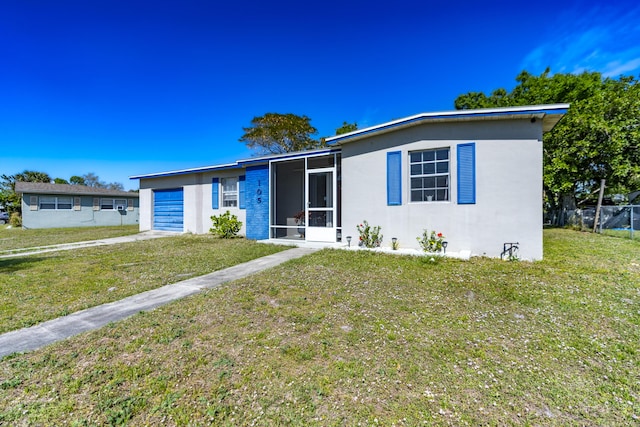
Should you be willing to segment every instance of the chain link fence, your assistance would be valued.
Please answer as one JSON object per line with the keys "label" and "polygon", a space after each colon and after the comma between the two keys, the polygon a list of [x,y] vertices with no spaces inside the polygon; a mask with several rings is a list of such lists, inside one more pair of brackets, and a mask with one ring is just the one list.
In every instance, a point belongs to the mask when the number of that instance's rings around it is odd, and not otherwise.
{"label": "chain link fence", "polygon": [[[614,236],[640,240],[640,205],[625,205],[621,206],[602,206],[598,222],[596,229],[599,233]],[[589,231],[593,230],[596,211],[596,207],[588,207],[583,209],[578,209],[567,212],[567,224],[583,230]]]}

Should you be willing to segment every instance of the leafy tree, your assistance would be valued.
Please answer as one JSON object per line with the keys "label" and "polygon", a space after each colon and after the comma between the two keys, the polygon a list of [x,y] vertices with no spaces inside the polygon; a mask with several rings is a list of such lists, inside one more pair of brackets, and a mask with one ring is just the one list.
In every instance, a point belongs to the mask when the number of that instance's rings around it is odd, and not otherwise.
{"label": "leafy tree", "polygon": [[356,122],[352,123],[348,123],[344,121],[341,127],[337,128],[335,134],[338,135],[345,134],[351,132],[352,132],[358,129],[358,126]]}
{"label": "leafy tree", "polygon": [[53,180],[55,184],[68,184],[70,183],[66,180],[61,178],[56,178]]}
{"label": "leafy tree", "polygon": [[311,136],[317,134],[317,129],[311,125],[309,117],[292,114],[267,113],[263,116],[259,116],[252,119],[250,127],[243,128],[244,134],[239,140],[247,145],[250,149],[257,150],[262,154],[277,154],[307,150],[321,147],[325,145],[323,140],[315,140]]}
{"label": "leafy tree", "polygon": [[70,177],[70,184],[75,185],[85,185],[85,179],[81,176],[80,176],[75,175]]}
{"label": "leafy tree", "polygon": [[95,173],[91,172],[88,173],[82,176],[82,178],[84,181],[84,185],[91,187],[100,188],[105,188],[106,184],[102,181],[99,178]]}
{"label": "leafy tree", "polygon": [[4,206],[8,211],[13,212],[20,211],[21,207],[21,203],[19,195],[15,193],[15,182],[38,182],[49,183],[52,181],[48,173],[26,170],[22,172],[12,175],[2,174],[0,184],[0,205]]}
{"label": "leafy tree", "polygon": [[559,210],[594,201],[601,179],[606,179],[609,190],[616,192],[628,192],[640,188],[640,82],[632,77],[609,78],[603,79],[600,73],[590,72],[579,74],[559,74],[551,75],[548,69],[538,77],[523,70],[516,78],[518,84],[511,92],[501,89],[494,90],[489,96],[479,92],[471,92],[459,96],[455,101],[455,108],[462,109],[543,104],[568,102],[572,105],[565,117],[544,138],[544,180],[545,198],[549,209]]}

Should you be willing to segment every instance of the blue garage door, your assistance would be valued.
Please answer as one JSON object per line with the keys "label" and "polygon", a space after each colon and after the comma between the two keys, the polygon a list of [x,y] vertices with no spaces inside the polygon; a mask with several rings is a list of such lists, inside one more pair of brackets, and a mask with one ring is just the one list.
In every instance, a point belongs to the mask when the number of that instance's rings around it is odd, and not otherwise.
{"label": "blue garage door", "polygon": [[158,190],[154,191],[154,219],[153,230],[159,230],[174,231],[183,232],[183,206],[184,204],[183,189],[171,189],[169,190]]}

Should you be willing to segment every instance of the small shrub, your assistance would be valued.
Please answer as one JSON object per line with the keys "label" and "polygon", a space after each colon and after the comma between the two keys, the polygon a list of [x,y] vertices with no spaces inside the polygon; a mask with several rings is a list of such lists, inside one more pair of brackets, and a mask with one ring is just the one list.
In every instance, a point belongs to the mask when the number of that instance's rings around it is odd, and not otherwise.
{"label": "small shrub", "polygon": [[371,227],[366,220],[362,224],[357,225],[357,230],[359,234],[359,246],[363,246],[367,248],[371,248],[380,247],[382,242],[383,236],[380,232],[382,227],[378,226]]}
{"label": "small shrub", "polygon": [[211,216],[213,226],[210,230],[211,233],[221,238],[231,238],[236,237],[242,226],[242,222],[238,220],[237,215],[232,215],[228,209],[225,213],[218,216]]}
{"label": "small shrub", "polygon": [[428,230],[424,230],[422,236],[416,238],[419,244],[425,253],[426,252],[433,253],[441,251],[443,246],[442,244],[445,238],[442,233],[437,233],[434,231],[428,232]]}
{"label": "small shrub", "polygon": [[10,217],[9,224],[13,227],[17,228],[18,227],[22,227],[22,219],[19,213],[17,212],[13,212]]}

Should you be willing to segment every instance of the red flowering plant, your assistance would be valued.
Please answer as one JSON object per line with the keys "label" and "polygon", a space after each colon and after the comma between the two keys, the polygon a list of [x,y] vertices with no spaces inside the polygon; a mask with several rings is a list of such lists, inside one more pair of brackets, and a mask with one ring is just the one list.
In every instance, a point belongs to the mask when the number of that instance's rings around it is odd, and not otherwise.
{"label": "red flowering plant", "polygon": [[442,250],[443,246],[442,244],[445,238],[445,236],[440,232],[436,233],[435,231],[428,232],[428,230],[424,230],[422,236],[416,238],[424,252],[434,253]]}
{"label": "red flowering plant", "polygon": [[305,220],[305,216],[306,212],[303,210],[302,210],[297,213],[293,217],[297,225],[298,224],[303,224]]}
{"label": "red flowering plant", "polygon": [[366,220],[361,224],[357,225],[357,230],[359,234],[359,245],[367,248],[371,248],[380,247],[384,235],[380,234],[381,228],[380,226],[370,226]]}

